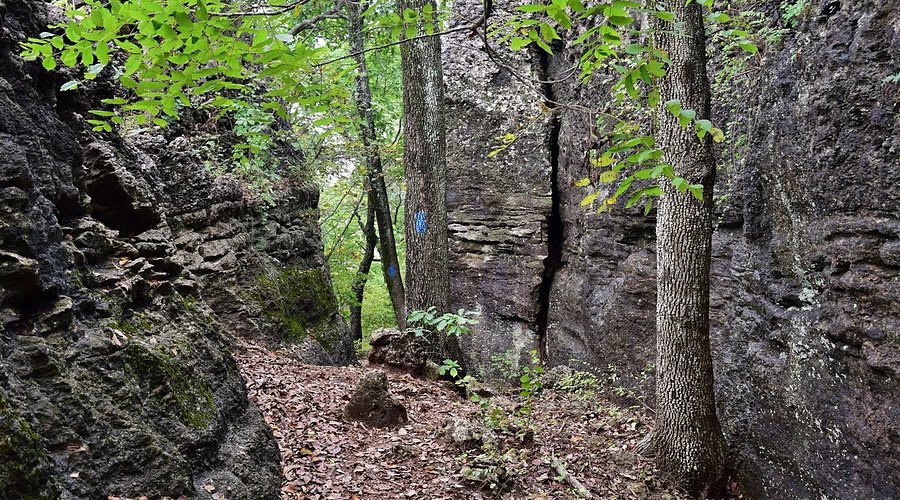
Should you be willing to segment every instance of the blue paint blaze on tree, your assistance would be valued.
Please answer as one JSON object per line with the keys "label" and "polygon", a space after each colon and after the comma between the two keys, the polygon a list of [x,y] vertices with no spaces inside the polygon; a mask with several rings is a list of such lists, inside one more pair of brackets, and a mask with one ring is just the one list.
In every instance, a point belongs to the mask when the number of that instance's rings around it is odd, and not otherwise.
{"label": "blue paint blaze on tree", "polygon": [[415,215],[415,228],[417,233],[422,234],[426,232],[427,228],[426,215],[424,211],[418,211]]}
{"label": "blue paint blaze on tree", "polygon": [[390,264],[388,268],[388,275],[390,278],[394,278],[396,276],[397,272],[396,266],[394,264]]}

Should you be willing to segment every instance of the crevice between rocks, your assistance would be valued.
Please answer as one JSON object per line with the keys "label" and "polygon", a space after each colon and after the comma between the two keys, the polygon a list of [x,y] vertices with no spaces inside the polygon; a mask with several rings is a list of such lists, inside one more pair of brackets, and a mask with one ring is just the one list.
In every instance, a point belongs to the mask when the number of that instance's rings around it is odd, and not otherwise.
{"label": "crevice between rocks", "polygon": [[542,360],[547,360],[547,349],[546,342],[550,304],[550,296],[555,276],[562,264],[562,249],[564,238],[563,224],[560,206],[559,173],[559,155],[560,119],[556,108],[554,90],[551,81],[550,55],[539,49],[538,54],[538,74],[540,79],[546,82],[541,85],[546,104],[552,111],[547,143],[550,166],[551,210],[548,218],[547,231],[547,257],[543,260],[544,267],[541,280],[537,290],[538,294],[538,309],[536,320],[539,352]]}

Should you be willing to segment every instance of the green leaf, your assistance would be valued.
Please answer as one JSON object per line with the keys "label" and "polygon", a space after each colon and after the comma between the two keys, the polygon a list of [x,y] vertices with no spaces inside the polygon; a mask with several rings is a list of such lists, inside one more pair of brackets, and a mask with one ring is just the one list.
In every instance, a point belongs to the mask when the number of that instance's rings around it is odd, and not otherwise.
{"label": "green leaf", "polygon": [[688,189],[693,196],[699,201],[703,201],[703,185],[690,185]]}
{"label": "green leaf", "polygon": [[57,66],[57,64],[54,58],[52,57],[44,57],[41,62],[42,62],[42,66],[47,70],[50,71],[54,70]]}
{"label": "green leaf", "polygon": [[751,42],[746,40],[738,43],[739,47],[746,52],[752,54],[757,54],[758,50],[757,46]]}
{"label": "green leaf", "polygon": [[543,4],[528,4],[526,5],[518,6],[516,9],[522,12],[529,13],[542,12],[546,10],[547,6]]}
{"label": "green leaf", "polygon": [[70,47],[61,52],[60,59],[63,64],[69,67],[73,67],[77,64],[78,56],[78,52],[74,48]]}
{"label": "green leaf", "polygon": [[655,169],[647,168],[643,169],[637,171],[633,173],[634,178],[641,180],[652,178],[651,177]]}
{"label": "green leaf", "polygon": [[614,170],[609,170],[602,173],[599,178],[600,182],[605,183],[610,183],[614,182],[618,175],[618,173]]}
{"label": "green leaf", "polygon": [[616,163],[617,160],[605,152],[603,155],[595,159],[593,159],[591,163],[595,166],[602,168]]}
{"label": "green leaf", "polygon": [[557,32],[553,27],[546,23],[541,23],[540,28],[541,35],[545,41],[550,42],[557,39],[561,39]]}
{"label": "green leaf", "polygon": [[659,78],[664,77],[666,73],[662,62],[658,61],[649,61],[646,66],[648,71],[653,75]]}
{"label": "green leaf", "polygon": [[626,177],[620,184],[613,197],[616,198],[624,194],[630,187],[634,180],[634,177]]}
{"label": "green leaf", "polygon": [[625,53],[632,55],[637,55],[645,52],[648,50],[645,46],[634,43],[630,43],[625,49]]}
{"label": "green leaf", "polygon": [[547,53],[551,55],[553,54],[551,47],[542,40],[541,39],[537,39],[536,38],[535,43]]}
{"label": "green leaf", "polygon": [[681,111],[681,105],[680,100],[674,99],[665,102],[665,106],[668,111],[674,116],[678,117]]}
{"label": "green leaf", "polygon": [[654,14],[656,17],[662,20],[668,22],[670,22],[674,21],[675,17],[673,13],[672,12],[664,11],[656,11]]}
{"label": "green leaf", "polygon": [[517,37],[513,37],[510,42],[510,48],[514,51],[518,51],[522,49],[531,43],[531,41],[523,38]]}
{"label": "green leaf", "polygon": [[689,110],[684,110],[680,111],[678,117],[680,126],[684,128],[688,126],[695,117],[696,115],[696,111],[687,109]]}
{"label": "green leaf", "polygon": [[721,143],[724,139],[724,133],[721,129],[714,127],[712,127],[709,132],[716,143]]}
{"label": "green leaf", "polygon": [[579,187],[585,187],[589,186],[591,182],[588,177],[575,181],[574,186]]}
{"label": "green leaf", "polygon": [[80,84],[81,83],[75,80],[71,80],[63,84],[60,88],[61,91],[66,91],[71,90],[77,88]]}
{"label": "green leaf", "polygon": [[589,205],[593,203],[599,196],[599,192],[595,192],[588,195],[581,200],[580,204],[581,208]]}
{"label": "green leaf", "polygon": [[585,6],[581,0],[568,0],[567,4],[572,11],[578,14],[585,12]]}

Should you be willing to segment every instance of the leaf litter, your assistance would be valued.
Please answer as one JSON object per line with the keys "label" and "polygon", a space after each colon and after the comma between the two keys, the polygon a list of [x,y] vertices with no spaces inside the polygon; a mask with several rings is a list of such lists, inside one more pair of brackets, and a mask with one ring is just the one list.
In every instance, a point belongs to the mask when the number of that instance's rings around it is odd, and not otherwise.
{"label": "leaf litter", "polygon": [[[391,391],[408,410],[409,423],[393,429],[370,428],[360,423],[345,420],[343,410],[359,378],[374,367],[333,367],[301,364],[287,349],[271,350],[258,341],[245,339],[235,355],[252,401],[259,407],[279,446],[284,477],[282,499],[531,499],[595,498],[606,499],[684,499],[688,497],[659,476],[652,462],[633,451],[649,430],[652,416],[643,407],[621,407],[597,397],[586,398],[567,392],[545,390],[531,401],[532,414],[518,417],[515,411],[525,403],[514,390],[495,393],[488,408],[461,397],[450,382],[417,379],[407,374],[387,372]],[[475,440],[464,446],[448,436],[447,427],[469,426],[478,430]]]}

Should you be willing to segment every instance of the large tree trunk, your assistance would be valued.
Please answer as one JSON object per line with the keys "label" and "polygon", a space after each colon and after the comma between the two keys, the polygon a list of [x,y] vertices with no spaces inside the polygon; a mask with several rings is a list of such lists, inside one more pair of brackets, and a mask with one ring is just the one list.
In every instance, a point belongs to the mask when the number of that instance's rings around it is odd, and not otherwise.
{"label": "large tree trunk", "polygon": [[[657,416],[654,437],[658,466],[671,474],[689,491],[702,497],[716,494],[722,477],[724,464],[724,442],[716,412],[709,333],[709,279],[713,222],[713,187],[715,175],[715,159],[709,136],[699,140],[692,125],[683,129],[675,118],[662,107],[659,111],[659,144],[665,153],[665,158],[685,180],[704,185],[703,201],[698,201],[689,192],[679,193],[667,178],[661,185],[664,192],[659,205],[657,223],[658,290],[657,305]],[[660,85],[662,101],[680,99],[682,108],[696,111],[698,119],[710,117],[710,86],[706,71],[705,38],[701,6],[695,2],[686,3],[680,0],[668,4],[678,23],[661,25],[654,38],[658,47],[668,51],[672,64]]]}
{"label": "large tree trunk", "polygon": [[[407,309],[411,311],[435,307],[439,314],[450,310],[446,197],[446,154],[443,81],[440,37],[434,36],[405,42],[401,46],[401,60],[403,83],[404,121],[404,160],[407,189],[405,213],[407,254],[406,260]],[[435,338],[429,339],[431,358],[440,359],[443,355],[459,358],[454,339]],[[424,6],[430,3],[437,14],[435,3],[425,0],[400,0],[398,4],[400,12],[409,9],[421,13]],[[419,34],[425,34],[420,23]]]}
{"label": "large tree trunk", "polygon": [[375,226],[375,213],[371,186],[367,181],[366,185],[367,195],[367,211],[365,223],[360,225],[366,240],[365,246],[352,287],[355,302],[350,307],[350,330],[353,340],[362,340],[362,310],[365,287],[374,257],[374,252],[377,241]]}
{"label": "large tree trunk", "polygon": [[377,222],[379,247],[384,279],[387,286],[398,326],[402,331],[405,327],[406,317],[405,295],[394,232],[394,228],[382,165],[382,159],[377,146],[377,138],[369,78],[365,52],[365,37],[362,14],[365,8],[363,2],[348,2],[350,27],[349,34],[351,52],[355,54],[358,70],[356,78],[355,97],[357,109],[360,116],[360,137],[366,152],[366,164],[370,195],[368,201],[373,208]]}

